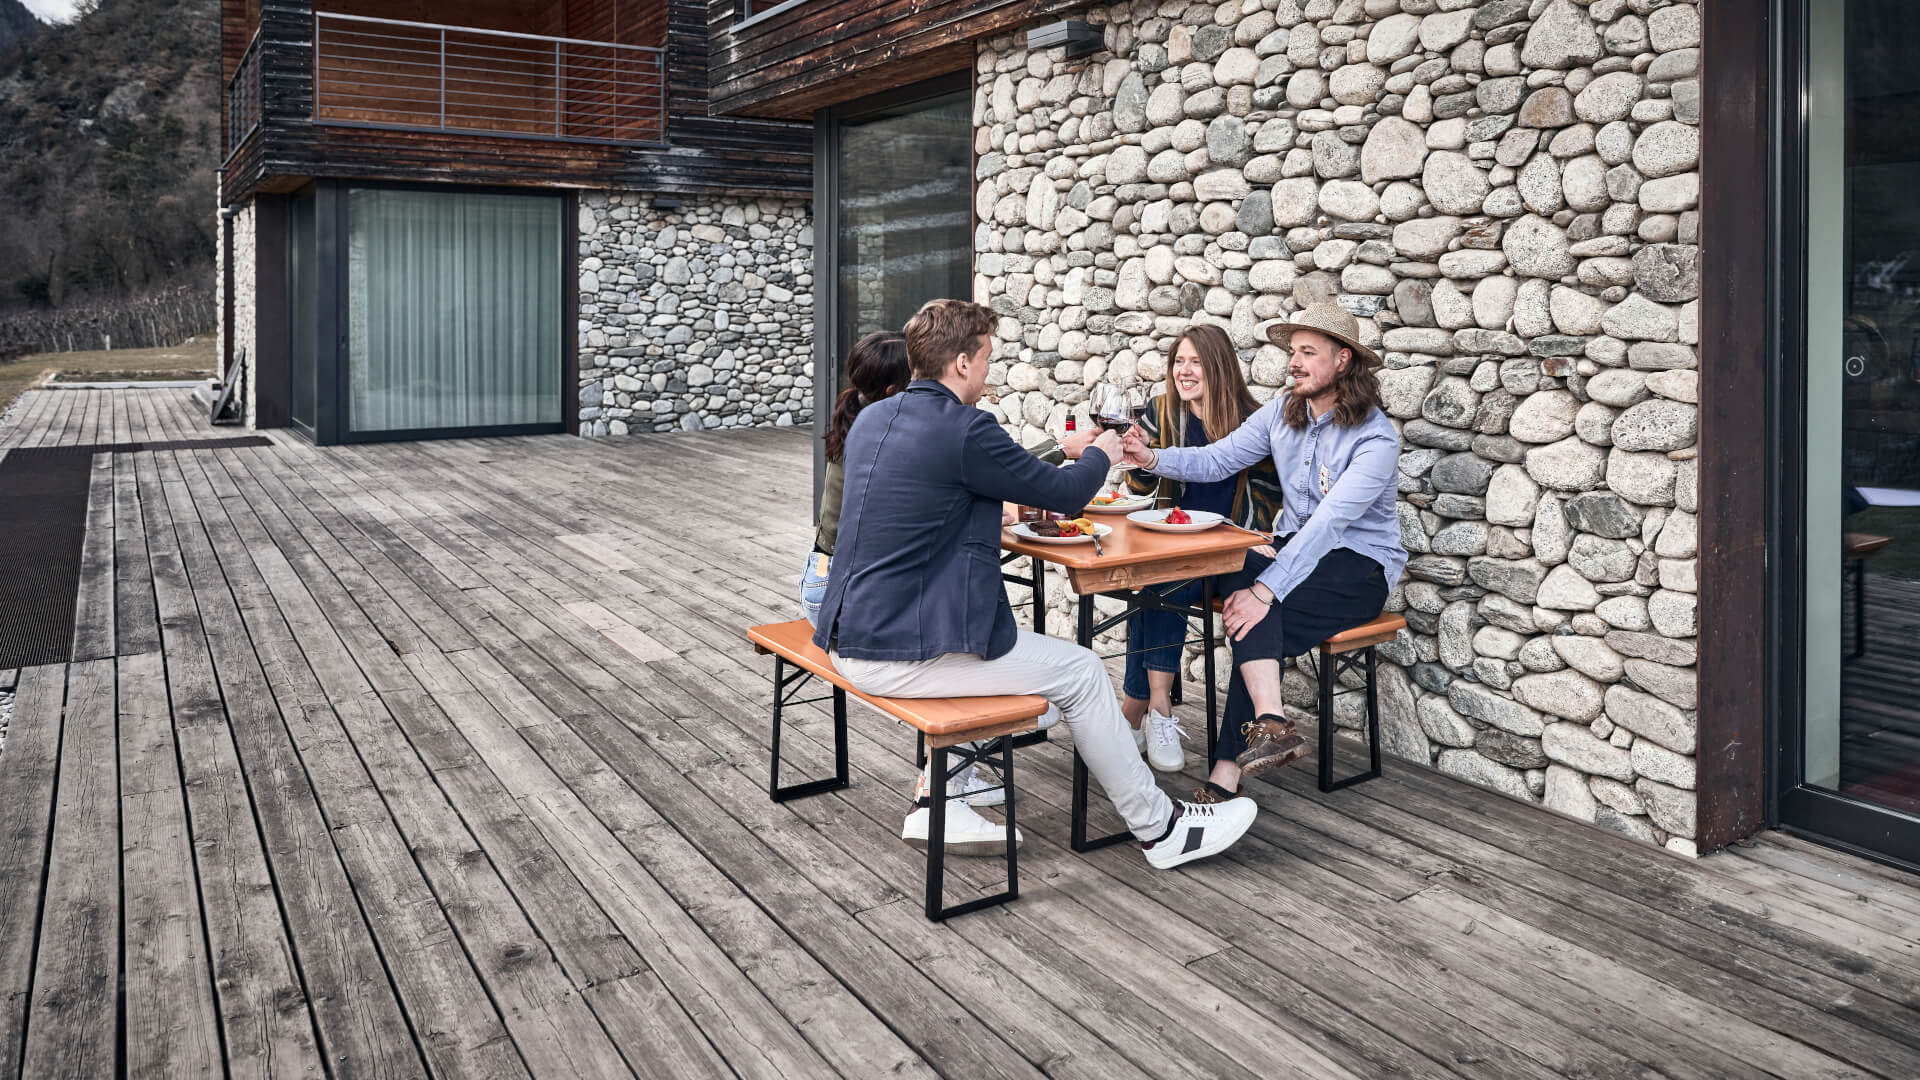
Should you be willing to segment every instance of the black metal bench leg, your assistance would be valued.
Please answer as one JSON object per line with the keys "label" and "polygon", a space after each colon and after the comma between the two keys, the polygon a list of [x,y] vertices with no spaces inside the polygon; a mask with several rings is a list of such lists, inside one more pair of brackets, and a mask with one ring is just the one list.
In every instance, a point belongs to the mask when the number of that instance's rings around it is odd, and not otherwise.
{"label": "black metal bench leg", "polygon": [[945,787],[949,770],[950,747],[932,747],[931,757],[934,794],[929,803],[928,862],[926,876],[925,911],[929,920],[937,922],[959,915],[1008,902],[1018,898],[1015,793],[1012,784],[1012,739],[1001,737],[966,755],[977,761],[997,746],[1006,787],[1004,807],[1008,885],[1005,891],[952,906],[944,906],[944,875],[946,808]]}
{"label": "black metal bench leg", "polygon": [[1365,649],[1363,657],[1366,683],[1366,724],[1369,746],[1369,770],[1337,780],[1333,778],[1335,756],[1333,704],[1338,676],[1336,658],[1324,644],[1320,650],[1320,705],[1318,763],[1319,769],[1318,787],[1323,792],[1329,792],[1380,777],[1382,773],[1382,765],[1375,649],[1370,646]]}
{"label": "black metal bench leg", "polygon": [[771,801],[781,802],[844,788],[849,784],[847,717],[845,692],[836,687],[833,694],[836,773],[833,777],[784,786],[779,783],[780,758],[784,710],[790,694],[813,678],[810,672],[803,672],[789,684],[784,658],[775,656],[775,681],[768,790]]}
{"label": "black metal bench leg", "polygon": [[1318,770],[1318,786],[1322,793],[1333,790],[1334,727],[1333,716],[1335,678],[1332,671],[1332,653],[1324,644],[1318,652],[1319,703],[1317,760]]}

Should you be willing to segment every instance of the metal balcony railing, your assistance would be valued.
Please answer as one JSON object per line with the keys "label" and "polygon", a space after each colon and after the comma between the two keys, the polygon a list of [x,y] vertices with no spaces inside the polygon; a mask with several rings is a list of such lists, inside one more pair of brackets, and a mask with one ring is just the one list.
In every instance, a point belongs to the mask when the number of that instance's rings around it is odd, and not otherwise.
{"label": "metal balcony railing", "polygon": [[314,49],[315,123],[573,141],[655,144],[665,141],[666,81],[664,49],[330,13],[315,13]]}
{"label": "metal balcony railing", "polygon": [[226,142],[223,161],[231,159],[234,153],[260,125],[261,116],[259,54],[259,39],[257,33],[243,55],[228,88],[226,103]]}

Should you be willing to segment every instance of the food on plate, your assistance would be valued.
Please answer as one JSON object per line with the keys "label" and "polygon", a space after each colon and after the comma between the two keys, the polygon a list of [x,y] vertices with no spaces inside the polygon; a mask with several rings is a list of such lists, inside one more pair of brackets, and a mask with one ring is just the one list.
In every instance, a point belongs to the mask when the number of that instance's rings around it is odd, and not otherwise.
{"label": "food on plate", "polygon": [[1078,526],[1081,532],[1088,535],[1094,535],[1097,531],[1096,524],[1091,519],[1084,517],[1073,518],[1071,523]]}
{"label": "food on plate", "polygon": [[1165,515],[1164,522],[1171,525],[1183,525],[1192,523],[1191,514],[1178,507],[1174,507]]}
{"label": "food on plate", "polygon": [[1081,525],[1073,521],[1047,520],[1028,523],[1028,527],[1035,536],[1067,538],[1080,535],[1083,531]]}
{"label": "food on plate", "polygon": [[1107,506],[1126,501],[1132,496],[1115,489],[1097,496],[1091,500],[1091,505]]}

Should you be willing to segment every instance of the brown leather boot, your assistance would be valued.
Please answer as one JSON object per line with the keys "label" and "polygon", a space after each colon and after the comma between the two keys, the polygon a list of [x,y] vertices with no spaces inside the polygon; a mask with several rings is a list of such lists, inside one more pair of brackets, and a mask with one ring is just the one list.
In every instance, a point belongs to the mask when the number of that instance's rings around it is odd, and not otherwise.
{"label": "brown leather boot", "polygon": [[1209,781],[1199,786],[1187,801],[1196,804],[1203,805],[1224,803],[1230,799],[1246,794],[1244,785],[1238,785],[1236,791],[1231,792]]}
{"label": "brown leather boot", "polygon": [[1244,775],[1250,775],[1287,764],[1306,754],[1306,741],[1298,733],[1294,724],[1275,714],[1264,714],[1242,727],[1247,739],[1247,749],[1237,756],[1236,761]]}

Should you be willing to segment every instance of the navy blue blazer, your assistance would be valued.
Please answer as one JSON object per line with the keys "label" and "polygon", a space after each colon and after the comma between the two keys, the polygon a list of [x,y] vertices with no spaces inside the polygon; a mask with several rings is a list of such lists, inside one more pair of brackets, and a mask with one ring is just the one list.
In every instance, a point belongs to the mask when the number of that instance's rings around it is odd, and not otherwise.
{"label": "navy blue blazer", "polygon": [[1078,513],[1098,492],[1111,463],[1104,452],[1090,447],[1077,463],[1062,467],[1047,464],[1020,447],[985,411],[962,404],[950,389],[935,381],[917,380],[901,393],[863,409],[850,429],[843,452],[844,490],[837,542],[814,643],[845,656],[873,660],[925,660],[949,653],[971,653],[993,660],[1014,647],[1017,629],[1001,577],[1000,538],[1003,501]]}

